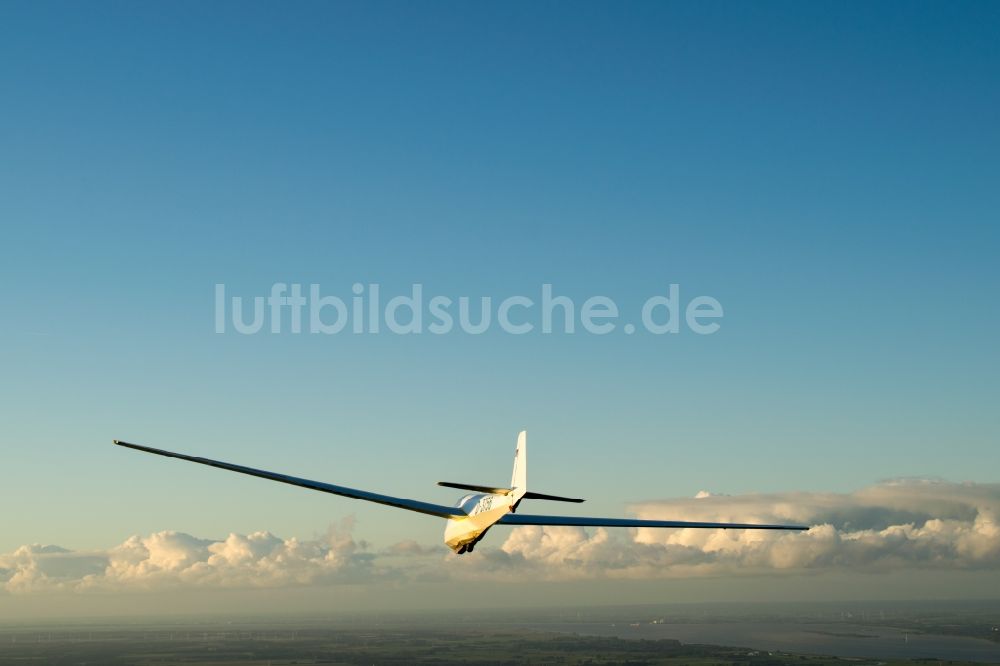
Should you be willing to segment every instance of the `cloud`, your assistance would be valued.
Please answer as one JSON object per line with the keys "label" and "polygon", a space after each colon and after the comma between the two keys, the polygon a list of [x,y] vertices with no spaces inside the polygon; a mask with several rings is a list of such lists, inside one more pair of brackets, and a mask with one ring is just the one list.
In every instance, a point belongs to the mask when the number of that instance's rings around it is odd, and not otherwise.
{"label": "cloud", "polygon": [[782,493],[730,496],[701,492],[694,498],[644,501],[630,506],[630,512],[640,518],[709,521],[804,523],[813,527],[807,532],[773,532],[749,530],[622,530],[561,527],[522,527],[513,529],[500,545],[504,528],[497,528],[473,554],[454,556],[441,545],[428,546],[406,541],[375,550],[352,536],[353,523],[348,519],[316,540],[282,539],[268,532],[229,535],[223,539],[206,539],[171,531],[132,537],[109,549],[91,552],[72,551],[56,546],[23,546],[0,557],[0,591],[17,594],[52,592],[150,591],[181,588],[265,588],[405,581],[652,579],[798,572],[927,570],[1000,570],[1000,484],[959,484],[936,481],[888,481],[853,493]]}
{"label": "cloud", "polygon": [[363,582],[394,577],[391,569],[377,566],[365,543],[357,541],[351,536],[352,523],[346,522],[330,529],[323,538],[311,540],[282,539],[268,532],[258,532],[246,535],[232,533],[222,540],[202,539],[181,532],[163,531],[144,537],[134,536],[107,551],[75,552],[53,546],[23,546],[11,553],[0,556],[0,589],[12,593],[74,591],[156,590],[191,587],[249,588]]}
{"label": "cloud", "polygon": [[647,501],[633,505],[630,510],[639,518],[734,522],[795,523],[812,526],[808,532],[776,532],[749,530],[639,529],[624,533],[600,529],[590,533],[578,528],[526,528],[513,532],[501,548],[511,565],[530,567],[536,575],[558,579],[590,577],[654,578],[754,574],[779,571],[885,571],[905,568],[966,569],[1000,569],[1000,484],[958,484],[935,481],[907,480],[887,482],[852,493],[788,493],[730,496],[700,492],[695,498]]}

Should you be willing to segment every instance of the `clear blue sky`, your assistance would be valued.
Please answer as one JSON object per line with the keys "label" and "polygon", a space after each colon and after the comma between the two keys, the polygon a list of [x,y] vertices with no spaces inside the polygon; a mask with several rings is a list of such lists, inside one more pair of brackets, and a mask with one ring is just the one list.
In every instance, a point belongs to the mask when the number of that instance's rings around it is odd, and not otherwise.
{"label": "clear blue sky", "polygon": [[[112,448],[118,438],[434,501],[452,500],[438,479],[504,482],[517,429],[530,430],[532,484],[542,492],[588,495],[588,513],[623,514],[627,502],[716,491],[853,490],[887,477],[936,475],[953,480],[997,481],[1000,204],[1000,60],[997,3],[293,3],[4,3],[0,9],[0,270],[5,290],[0,331],[1,552],[32,541],[89,549],[165,528],[212,536],[263,529],[308,536],[348,513],[358,516],[358,536],[383,544],[402,537],[437,543],[438,522]],[[678,282],[687,297],[707,293],[722,302],[726,315],[717,335],[243,336],[213,333],[213,284],[247,295],[264,293],[274,281],[317,283],[346,295],[354,281],[379,282],[390,293],[421,281],[428,292],[452,295],[535,295],[544,281],[568,296],[606,294],[628,308]]]}

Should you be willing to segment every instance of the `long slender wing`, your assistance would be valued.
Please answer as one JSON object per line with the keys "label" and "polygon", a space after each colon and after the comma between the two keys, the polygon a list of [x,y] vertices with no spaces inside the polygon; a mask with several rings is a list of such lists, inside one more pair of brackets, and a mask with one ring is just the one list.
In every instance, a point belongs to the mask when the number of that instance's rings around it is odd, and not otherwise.
{"label": "long slender wing", "polygon": [[113,444],[153,454],[180,459],[253,476],[351,498],[368,501],[444,518],[459,517],[467,515],[458,508],[390,496],[286,475],[218,461],[200,457],[196,457],[120,441],[115,439]]}
{"label": "long slender wing", "polygon": [[575,526],[608,527],[688,528],[796,530],[809,530],[807,526],[729,523],[695,522],[632,519],[553,516],[519,514],[508,513],[499,520],[497,524],[514,525]]}

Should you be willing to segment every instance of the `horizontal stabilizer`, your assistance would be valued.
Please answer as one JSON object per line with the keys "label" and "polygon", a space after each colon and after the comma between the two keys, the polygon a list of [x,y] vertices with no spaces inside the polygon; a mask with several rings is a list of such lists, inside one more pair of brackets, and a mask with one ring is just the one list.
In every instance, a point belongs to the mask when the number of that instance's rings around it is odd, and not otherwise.
{"label": "horizontal stabilizer", "polygon": [[504,495],[508,495],[513,490],[510,488],[501,488],[461,483],[440,481],[436,485],[447,487],[474,491],[488,493]]}
{"label": "horizontal stabilizer", "polygon": [[585,501],[584,499],[564,497],[533,492],[529,491],[524,494],[524,499],[533,499],[568,502],[581,503]]}

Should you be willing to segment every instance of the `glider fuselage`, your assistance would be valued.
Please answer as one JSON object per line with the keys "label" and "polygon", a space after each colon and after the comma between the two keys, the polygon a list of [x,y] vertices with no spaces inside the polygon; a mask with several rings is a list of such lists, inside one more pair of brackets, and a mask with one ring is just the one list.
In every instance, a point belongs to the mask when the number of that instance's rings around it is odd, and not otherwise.
{"label": "glider fuselage", "polygon": [[465,496],[454,505],[467,515],[447,519],[444,537],[445,544],[458,554],[471,551],[479,540],[485,535],[486,531],[514,509],[512,494],[474,493]]}

